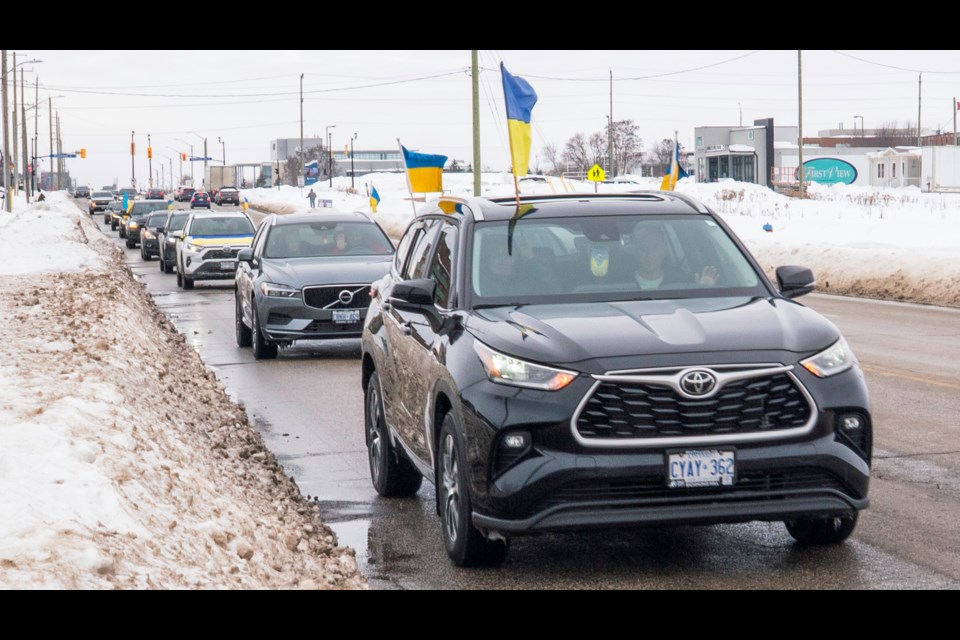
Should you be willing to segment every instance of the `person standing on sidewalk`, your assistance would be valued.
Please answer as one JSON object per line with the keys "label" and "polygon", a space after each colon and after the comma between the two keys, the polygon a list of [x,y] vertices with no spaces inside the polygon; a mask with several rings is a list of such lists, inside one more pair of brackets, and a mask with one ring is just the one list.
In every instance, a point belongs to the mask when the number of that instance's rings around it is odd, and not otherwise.
{"label": "person standing on sidewalk", "polygon": [[307,196],[310,202],[310,209],[315,208],[315,204],[317,196],[313,190],[312,187]]}

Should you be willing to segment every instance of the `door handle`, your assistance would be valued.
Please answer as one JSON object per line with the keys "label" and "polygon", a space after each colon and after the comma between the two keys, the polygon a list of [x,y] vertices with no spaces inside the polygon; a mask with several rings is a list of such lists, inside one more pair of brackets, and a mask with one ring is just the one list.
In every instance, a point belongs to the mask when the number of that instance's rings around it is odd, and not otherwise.
{"label": "door handle", "polygon": [[400,322],[400,328],[402,333],[408,336],[412,334],[413,330],[411,322],[407,321],[408,322]]}

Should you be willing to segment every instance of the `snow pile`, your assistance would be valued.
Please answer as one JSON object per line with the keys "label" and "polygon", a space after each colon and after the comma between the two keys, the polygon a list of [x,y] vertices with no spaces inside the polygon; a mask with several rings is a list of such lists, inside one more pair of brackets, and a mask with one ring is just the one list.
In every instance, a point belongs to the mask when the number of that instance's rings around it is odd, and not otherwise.
{"label": "snow pile", "polygon": [[[809,200],[793,199],[757,185],[729,180],[704,185],[685,179],[680,181],[677,190],[695,197],[722,215],[772,276],[775,266],[797,263],[814,269],[821,291],[960,307],[960,228],[960,194],[926,194],[915,188],[894,189],[811,184]],[[379,173],[355,178],[356,193],[350,193],[350,178],[334,178],[332,190],[326,181],[312,185],[320,200],[329,199],[337,209],[370,211],[365,189],[374,184],[382,198],[375,219],[396,239],[414,214],[403,173]],[[659,190],[660,178],[625,176],[638,184],[598,184],[550,177],[544,182],[529,180],[520,182],[522,192],[529,195],[572,192],[609,193],[638,190]],[[285,213],[308,210],[307,189],[284,187],[243,191],[257,208]],[[512,196],[513,177],[504,173],[482,174],[483,196]],[[449,195],[472,196],[473,174],[444,174],[444,184]],[[773,228],[772,233],[762,230],[768,222]]]}
{"label": "snow pile", "polygon": [[352,550],[337,548],[334,534],[320,522],[316,505],[307,502],[247,421],[243,410],[228,399],[221,385],[162,315],[123,265],[122,256],[95,228],[95,224],[62,195],[54,194],[45,206],[18,215],[0,225],[0,242],[5,253],[19,244],[23,263],[0,278],[0,441],[0,588],[363,588]]}

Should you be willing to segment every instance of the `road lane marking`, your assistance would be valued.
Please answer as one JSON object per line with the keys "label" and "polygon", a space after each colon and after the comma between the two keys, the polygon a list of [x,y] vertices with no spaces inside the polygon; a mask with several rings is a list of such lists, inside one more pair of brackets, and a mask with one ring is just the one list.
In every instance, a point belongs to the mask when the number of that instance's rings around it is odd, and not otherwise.
{"label": "road lane marking", "polygon": [[868,373],[903,379],[937,386],[950,389],[960,390],[960,384],[941,381],[927,376],[899,373],[894,371],[881,368],[864,365],[861,364],[861,368]]}

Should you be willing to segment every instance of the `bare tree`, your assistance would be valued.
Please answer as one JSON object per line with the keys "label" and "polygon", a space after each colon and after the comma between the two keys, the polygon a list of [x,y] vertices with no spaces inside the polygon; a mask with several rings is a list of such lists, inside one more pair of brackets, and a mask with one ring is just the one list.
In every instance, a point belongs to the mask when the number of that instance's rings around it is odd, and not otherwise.
{"label": "bare tree", "polygon": [[562,171],[560,154],[555,144],[551,142],[545,145],[542,150],[542,154],[549,166],[548,175],[559,175]]}
{"label": "bare tree", "polygon": [[639,128],[632,119],[614,122],[613,133],[613,145],[614,167],[607,169],[622,174],[630,173],[643,160],[643,142],[638,133]]}
{"label": "bare tree", "polygon": [[890,147],[916,145],[916,125],[908,120],[902,125],[897,121],[887,121],[880,124],[875,130],[874,140],[872,141],[875,146],[885,146]]}
{"label": "bare tree", "polygon": [[561,157],[568,168],[577,171],[586,171],[593,165],[590,161],[590,154],[588,150],[588,143],[586,138],[583,133],[578,132],[567,141],[564,147]]}
{"label": "bare tree", "polygon": [[674,151],[674,140],[666,138],[658,142],[653,149],[653,160],[660,170],[664,172],[668,171],[671,163]]}

